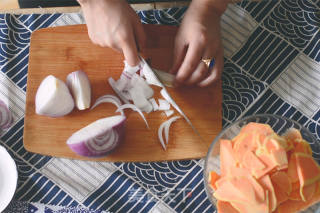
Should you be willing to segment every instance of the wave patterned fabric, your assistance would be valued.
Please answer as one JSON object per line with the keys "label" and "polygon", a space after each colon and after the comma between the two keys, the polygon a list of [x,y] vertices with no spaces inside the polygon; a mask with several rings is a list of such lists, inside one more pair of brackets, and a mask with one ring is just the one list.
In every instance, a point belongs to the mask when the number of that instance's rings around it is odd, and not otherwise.
{"label": "wave patterned fabric", "polygon": [[[14,158],[18,168],[19,175],[18,186],[14,199],[5,212],[161,212],[214,212],[215,208],[210,203],[204,189],[203,176],[203,159],[180,161],[148,163],[121,163],[87,162],[43,156],[27,152],[23,146],[24,112],[30,38],[33,31],[41,28],[84,23],[83,15],[76,13],[70,14],[46,14],[18,15],[0,14],[0,99],[7,102],[13,114],[15,123],[12,128],[0,134],[0,145],[4,146]],[[223,76],[223,128],[244,116],[260,113],[268,113],[282,115],[297,121],[308,128],[319,140],[320,134],[320,0],[273,0],[257,2],[244,1],[236,5],[231,5],[222,17],[221,26],[225,60]],[[138,13],[143,23],[173,25],[179,25],[187,8],[172,8],[160,10],[140,11]],[[314,156],[320,161],[320,151],[313,145]],[[316,205],[310,212],[315,212]]]}

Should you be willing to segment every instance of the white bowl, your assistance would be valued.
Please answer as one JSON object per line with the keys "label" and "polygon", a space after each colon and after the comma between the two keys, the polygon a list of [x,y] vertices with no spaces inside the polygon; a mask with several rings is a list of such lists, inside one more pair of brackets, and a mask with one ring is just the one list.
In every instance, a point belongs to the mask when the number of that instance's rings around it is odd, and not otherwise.
{"label": "white bowl", "polygon": [[2,212],[8,205],[11,201],[14,195],[17,185],[17,181],[18,177],[17,168],[15,163],[11,156],[9,154],[4,147],[0,146],[0,212]]}

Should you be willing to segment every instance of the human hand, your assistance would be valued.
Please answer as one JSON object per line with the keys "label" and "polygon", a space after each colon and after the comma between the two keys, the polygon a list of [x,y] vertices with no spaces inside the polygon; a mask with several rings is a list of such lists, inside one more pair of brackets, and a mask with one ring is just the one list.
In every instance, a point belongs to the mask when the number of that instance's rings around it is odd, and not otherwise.
{"label": "human hand", "polygon": [[[202,87],[207,86],[220,77],[224,63],[223,60],[223,50],[220,31],[220,17],[227,7],[227,2],[224,0],[193,0],[183,19],[175,39],[174,56],[173,67],[172,65],[171,73],[176,73],[176,77],[175,81],[176,85],[182,85],[180,84],[191,85],[196,84]],[[210,59],[214,57],[215,64],[212,70],[209,70],[207,65],[200,60],[205,59]]]}
{"label": "human hand", "polygon": [[130,66],[136,66],[140,61],[138,51],[144,45],[146,38],[142,24],[138,16],[125,0],[78,0],[82,8],[86,22],[89,36],[92,42],[103,47],[110,47],[118,51],[123,52],[125,59]]}

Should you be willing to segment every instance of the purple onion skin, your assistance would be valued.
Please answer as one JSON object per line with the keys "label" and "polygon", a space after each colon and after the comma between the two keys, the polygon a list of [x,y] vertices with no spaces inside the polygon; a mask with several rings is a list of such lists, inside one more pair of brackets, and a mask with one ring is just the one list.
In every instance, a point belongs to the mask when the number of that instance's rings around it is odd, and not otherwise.
{"label": "purple onion skin", "polygon": [[3,130],[5,130],[11,127],[13,123],[13,119],[12,114],[7,105],[1,100],[0,101],[0,105],[1,105],[0,107],[4,107],[7,111],[9,115],[9,119],[5,125],[1,126],[0,127],[0,131]]}
{"label": "purple onion skin", "polygon": [[[126,119],[125,119],[113,127],[111,128],[114,129],[116,131],[119,136],[115,146],[111,149],[106,151],[102,153],[101,152],[97,153],[94,153],[89,149],[84,141],[74,144],[67,144],[71,150],[81,156],[86,157],[93,158],[97,158],[104,157],[112,153],[122,142],[125,138],[125,125]],[[106,130],[107,131],[111,129]]]}

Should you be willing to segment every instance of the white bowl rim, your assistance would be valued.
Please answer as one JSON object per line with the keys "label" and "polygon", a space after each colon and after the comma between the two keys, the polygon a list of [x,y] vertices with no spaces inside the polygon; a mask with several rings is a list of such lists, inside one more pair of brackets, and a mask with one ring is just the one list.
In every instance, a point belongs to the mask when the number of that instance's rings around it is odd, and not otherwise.
{"label": "white bowl rim", "polygon": [[[10,171],[9,175],[5,175],[10,178],[7,178],[3,180],[6,182],[2,183],[6,185],[6,190],[9,190],[4,193],[1,193],[1,188],[4,189],[1,186],[0,191],[0,212],[1,212],[8,206],[12,199],[16,190],[17,185],[18,175],[17,168],[15,162],[11,156],[4,147],[0,145],[0,157],[1,161],[6,163],[0,163],[0,166],[6,171]],[[1,194],[5,194],[5,196],[1,196]],[[0,180],[1,182],[1,177]],[[7,180],[10,179],[9,181]]]}

